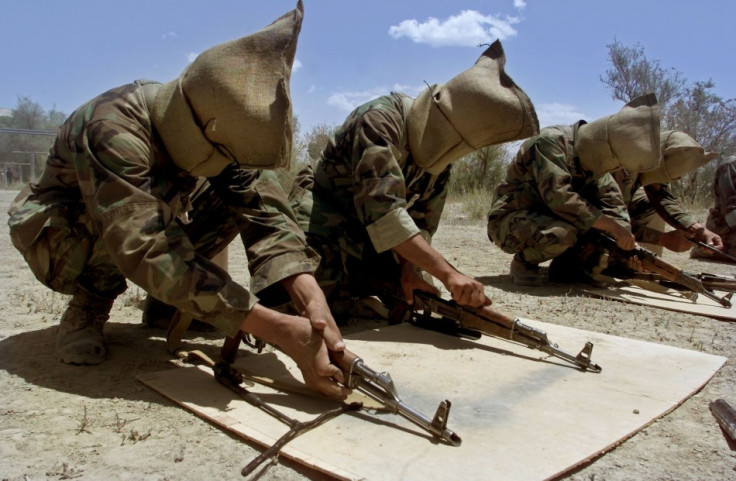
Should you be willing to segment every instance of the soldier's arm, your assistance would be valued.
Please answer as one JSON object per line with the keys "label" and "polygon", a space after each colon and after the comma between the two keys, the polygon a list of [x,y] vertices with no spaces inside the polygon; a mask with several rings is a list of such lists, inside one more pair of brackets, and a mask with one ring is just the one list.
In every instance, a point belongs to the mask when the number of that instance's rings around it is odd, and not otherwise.
{"label": "soldier's arm", "polygon": [[472,307],[477,307],[491,304],[491,300],[485,295],[483,284],[460,272],[455,268],[419,234],[397,245],[393,249],[397,254],[412,264],[417,266],[442,282],[451,294],[453,299],[460,304]]}

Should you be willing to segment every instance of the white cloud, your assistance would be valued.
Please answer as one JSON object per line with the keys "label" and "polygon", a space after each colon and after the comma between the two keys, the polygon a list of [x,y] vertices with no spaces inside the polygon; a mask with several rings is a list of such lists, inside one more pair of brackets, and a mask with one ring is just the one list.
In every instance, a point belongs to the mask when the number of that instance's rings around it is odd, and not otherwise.
{"label": "white cloud", "polygon": [[295,59],[292,66],[292,73],[293,73],[297,71],[302,67],[302,63],[297,59]]}
{"label": "white cloud", "polygon": [[331,95],[327,100],[327,104],[338,108],[344,111],[349,112],[353,110],[357,107],[371,100],[383,95],[387,95],[392,92],[399,92],[414,97],[420,92],[426,88],[426,85],[418,85],[412,86],[408,85],[394,84],[392,88],[384,87],[378,87],[362,91],[354,91],[338,92]]}
{"label": "white cloud", "polygon": [[345,92],[340,92],[332,94],[327,100],[327,104],[348,112],[368,101],[377,97],[388,93],[388,89],[381,87],[363,91]]}
{"label": "white cloud", "polygon": [[416,19],[406,20],[389,28],[389,35],[395,38],[407,37],[416,43],[425,43],[434,47],[443,46],[477,46],[481,44],[489,44],[498,39],[502,40],[517,35],[517,31],[512,26],[520,21],[518,17],[504,16],[484,15],[474,10],[462,10],[458,15],[452,16],[443,21],[430,17],[424,22],[420,24]]}
{"label": "white cloud", "polygon": [[175,38],[178,36],[175,31],[170,31],[168,32],[163,34],[162,37],[164,39],[171,38]]}
{"label": "white cloud", "polygon": [[586,115],[578,111],[574,105],[561,103],[545,103],[534,106],[537,113],[541,127],[556,125],[570,125],[582,119],[587,119]]}
{"label": "white cloud", "polygon": [[194,52],[189,52],[187,55],[187,59],[190,63],[194,61],[199,54],[200,53]]}
{"label": "white cloud", "polygon": [[514,7],[520,10],[524,9],[526,6],[526,1],[522,0],[514,0]]}

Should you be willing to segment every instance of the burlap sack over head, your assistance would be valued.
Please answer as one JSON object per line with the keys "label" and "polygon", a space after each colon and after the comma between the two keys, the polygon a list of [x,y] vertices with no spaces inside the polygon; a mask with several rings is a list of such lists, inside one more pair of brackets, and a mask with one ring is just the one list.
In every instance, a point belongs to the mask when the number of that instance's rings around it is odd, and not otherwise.
{"label": "burlap sack over head", "polygon": [[682,131],[666,131],[661,133],[662,160],[658,168],[640,174],[639,179],[642,185],[669,183],[680,178],[684,175],[699,168],[720,155],[716,152],[706,152],[702,146],[691,137]]}
{"label": "burlap sack over head", "polygon": [[152,116],[154,126],[159,133],[168,152],[178,166],[196,176],[215,176],[229,163],[236,162],[248,168],[271,168],[286,167],[290,164],[293,131],[289,81],[303,16],[303,4],[299,1],[297,7],[261,30],[248,36],[213,47],[200,54],[183,72],[180,77],[162,86],[155,99]]}
{"label": "burlap sack over head", "polygon": [[659,164],[661,154],[660,145],[660,111],[655,94],[649,93],[636,98],[628,103],[617,113],[580,126],[574,144],[582,165],[585,169],[598,174],[602,174],[623,168],[630,171],[643,172],[656,168]]}
{"label": "burlap sack over head", "polygon": [[415,161],[421,168],[438,175],[451,163],[476,150],[488,146],[529,137],[538,133],[539,125],[534,107],[530,99],[505,72],[505,55],[500,42],[496,41],[484,52],[472,67],[453,78],[445,84],[432,85],[415,99],[407,117],[407,131],[410,150]]}

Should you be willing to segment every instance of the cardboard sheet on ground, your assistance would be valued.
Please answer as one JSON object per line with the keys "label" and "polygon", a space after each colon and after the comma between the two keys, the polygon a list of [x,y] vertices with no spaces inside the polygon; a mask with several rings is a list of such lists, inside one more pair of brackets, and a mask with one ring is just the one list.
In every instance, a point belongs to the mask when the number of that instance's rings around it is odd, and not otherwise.
{"label": "cardboard sheet on ground", "polygon": [[[551,341],[576,355],[588,340],[595,344],[591,358],[603,367],[601,374],[586,373],[533,349],[485,336],[479,341],[464,340],[404,324],[348,335],[348,347],[376,371],[389,371],[403,401],[431,418],[442,399],[453,402],[447,426],[464,439],[460,447],[436,443],[423,430],[395,414],[368,412],[343,414],[289,442],[280,454],[340,479],[359,480],[534,480],[558,476],[611,448],[670,411],[704,386],[725,361],[723,357],[532,321],[524,321],[547,332]],[[176,368],[140,376],[142,382],[203,417],[236,434],[269,447],[288,430],[285,425],[256,409],[216,382],[207,368]],[[265,401],[301,421],[312,419],[335,403],[296,394],[286,394],[258,385],[248,389],[260,393]],[[248,371],[288,380],[298,372],[289,359],[280,354],[270,353],[242,358],[237,364]]]}
{"label": "cardboard sheet on ground", "polygon": [[[683,297],[675,290],[670,289],[665,292],[656,292],[632,285],[622,285],[605,288],[591,288],[587,286],[583,288],[584,292],[595,297],[649,306],[729,321],[736,321],[736,298],[732,307],[725,307],[713,300],[701,295],[698,296],[695,302]],[[719,297],[727,296],[728,292],[715,291],[714,293]]]}

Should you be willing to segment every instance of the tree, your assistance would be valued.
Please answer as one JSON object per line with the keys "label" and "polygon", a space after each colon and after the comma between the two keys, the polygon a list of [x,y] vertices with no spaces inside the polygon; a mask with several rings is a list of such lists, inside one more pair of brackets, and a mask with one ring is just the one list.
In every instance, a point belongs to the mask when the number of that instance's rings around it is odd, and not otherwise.
{"label": "tree", "polygon": [[661,68],[659,61],[648,60],[644,53],[644,49],[639,43],[632,47],[624,46],[617,41],[607,45],[609,59],[611,66],[599,79],[610,88],[612,99],[627,102],[639,96],[654,91],[661,106],[665,106],[681,98],[686,81],[678,71]]}
{"label": "tree", "polygon": [[[10,168],[14,178],[26,182],[39,175],[43,167],[43,161],[54,140],[54,135],[26,133],[22,134],[14,133],[2,133],[0,137],[0,169]],[[30,97],[19,96],[16,107],[12,111],[11,116],[4,119],[2,126],[12,129],[30,130],[44,132],[55,131],[64,120],[66,116],[61,112],[54,109],[47,113],[38,103],[32,101]]]}
{"label": "tree", "polygon": [[482,148],[457,161],[453,165],[449,191],[454,194],[465,194],[477,191],[493,192],[496,186],[505,176],[505,171],[508,164],[508,150],[502,145],[495,145]]}
{"label": "tree", "polygon": [[[713,92],[715,85],[712,80],[700,81],[690,84],[675,69],[663,69],[658,61],[646,58],[642,45],[637,44],[633,47],[626,47],[616,41],[608,45],[611,66],[600,79],[611,91],[612,98],[626,102],[647,92],[655,92],[662,111],[662,130],[682,130],[701,144],[706,150],[728,154],[736,151],[736,99],[723,99]],[[686,175],[672,186],[675,193],[692,204],[706,205],[710,200],[715,165],[707,165]]]}

